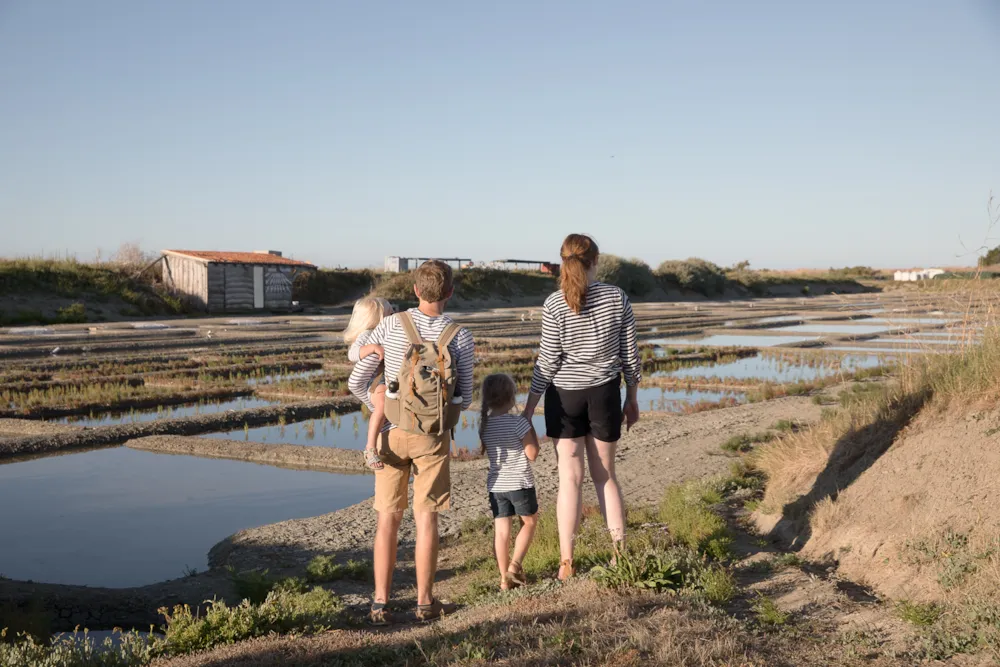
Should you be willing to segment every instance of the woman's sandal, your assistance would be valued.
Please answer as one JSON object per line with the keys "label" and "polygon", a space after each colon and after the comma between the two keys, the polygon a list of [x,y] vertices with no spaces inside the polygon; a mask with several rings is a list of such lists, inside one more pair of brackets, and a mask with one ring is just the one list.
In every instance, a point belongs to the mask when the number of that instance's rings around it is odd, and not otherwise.
{"label": "woman's sandal", "polygon": [[507,591],[511,588],[510,584],[510,580],[506,574],[502,574],[500,577],[500,591]]}
{"label": "woman's sandal", "polygon": [[561,561],[557,577],[559,581],[564,581],[575,576],[575,570],[571,559],[567,559],[562,561]]}
{"label": "woman's sandal", "polygon": [[384,467],[383,463],[376,450],[366,448],[364,451],[364,457],[366,466],[373,470],[380,470]]}
{"label": "woman's sandal", "polygon": [[510,587],[515,588],[527,585],[527,581],[521,564],[516,561],[511,561],[505,577]]}

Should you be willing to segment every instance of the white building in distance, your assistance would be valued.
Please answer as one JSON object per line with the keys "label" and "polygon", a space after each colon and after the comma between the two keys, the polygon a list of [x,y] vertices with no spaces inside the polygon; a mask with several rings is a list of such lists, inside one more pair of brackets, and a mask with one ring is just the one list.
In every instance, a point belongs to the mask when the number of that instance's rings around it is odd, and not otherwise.
{"label": "white building in distance", "polygon": [[916,281],[929,280],[944,274],[946,272],[940,269],[933,268],[928,269],[905,271],[896,271],[894,274],[894,281]]}

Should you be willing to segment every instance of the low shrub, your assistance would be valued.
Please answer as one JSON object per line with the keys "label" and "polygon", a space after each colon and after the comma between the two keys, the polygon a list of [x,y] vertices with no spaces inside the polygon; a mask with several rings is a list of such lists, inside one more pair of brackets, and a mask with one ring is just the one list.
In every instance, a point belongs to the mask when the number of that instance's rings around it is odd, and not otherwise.
{"label": "low shrub", "polygon": [[710,262],[697,258],[692,258],[685,261],[669,260],[660,264],[655,273],[665,286],[672,286],[696,292],[708,296],[720,295],[725,291],[727,284],[726,274],[720,267]]}
{"label": "low shrub", "polygon": [[602,282],[618,286],[626,292],[629,296],[642,297],[652,293],[658,287],[657,280],[649,266],[640,259],[626,259],[613,255],[601,254],[598,261],[597,279]]}
{"label": "low shrub", "polygon": [[274,633],[311,633],[331,628],[341,621],[342,606],[338,598],[328,591],[317,587],[306,593],[297,593],[281,590],[272,590],[262,604],[255,605],[246,600],[233,608],[218,600],[212,600],[202,614],[194,613],[187,605],[175,607],[172,611],[161,608],[160,612],[167,620],[166,632],[162,648],[164,653],[173,655],[186,653]]}
{"label": "low shrub", "polygon": [[276,584],[276,580],[268,576],[268,570],[256,570],[241,572],[236,572],[234,568],[229,568],[227,572],[237,594],[241,600],[248,600],[254,604],[262,604]]}
{"label": "low shrub", "polygon": [[27,635],[11,638],[5,630],[0,630],[0,665],[7,667],[138,667],[149,664],[161,651],[161,646],[157,638],[135,632],[123,633],[114,639],[110,637],[99,643],[88,637],[86,631],[52,640],[39,641]]}

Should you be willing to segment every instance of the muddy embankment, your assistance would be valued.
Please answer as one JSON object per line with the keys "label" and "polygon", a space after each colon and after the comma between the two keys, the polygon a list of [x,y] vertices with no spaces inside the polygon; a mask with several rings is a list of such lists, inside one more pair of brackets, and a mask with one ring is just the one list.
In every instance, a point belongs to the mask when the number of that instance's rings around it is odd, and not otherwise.
{"label": "muddy embankment", "polygon": [[[10,435],[0,438],[0,459],[29,456],[78,448],[89,448],[122,444],[131,439],[161,435],[178,435],[189,436],[278,423],[282,418],[289,423],[325,417],[331,413],[345,413],[357,410],[360,404],[353,398],[330,399],[255,408],[222,413],[89,428],[74,428],[56,433],[50,432],[41,433],[30,431],[34,422],[22,420],[6,420],[0,433],[29,433],[25,435]],[[23,424],[16,431],[13,424],[19,421]]]}
{"label": "muddy embankment", "polygon": [[210,439],[170,435],[164,436],[153,436],[127,441],[126,447],[149,452],[234,460],[294,469],[329,472],[366,474],[368,470],[364,465],[360,451],[335,448],[279,444],[266,444],[243,441]]}

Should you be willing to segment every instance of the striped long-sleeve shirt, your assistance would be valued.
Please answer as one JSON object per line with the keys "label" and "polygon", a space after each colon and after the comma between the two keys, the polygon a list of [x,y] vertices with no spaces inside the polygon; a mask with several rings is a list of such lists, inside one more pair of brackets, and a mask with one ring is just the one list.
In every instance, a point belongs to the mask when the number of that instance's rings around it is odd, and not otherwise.
{"label": "striped long-sleeve shirt", "polygon": [[569,308],[562,291],[554,292],[544,303],[541,341],[531,386],[531,393],[542,395],[551,383],[562,389],[576,390],[599,386],[614,380],[623,372],[627,386],[637,385],[641,378],[641,362],[638,352],[635,320],[630,302],[625,292],[616,286],[595,282],[588,287],[585,307],[579,315]]}
{"label": "striped long-sleeve shirt", "polygon": [[360,348],[369,344],[368,342],[373,330],[367,330],[359,335],[357,339],[352,343],[348,351],[348,357],[349,361],[356,363],[360,361]]}
{"label": "striped long-sleeve shirt", "polygon": [[[385,376],[388,385],[389,378],[397,378],[404,357],[410,345],[398,316],[394,315],[383,319],[364,343],[382,345],[385,353]],[[463,396],[462,408],[467,409],[472,402],[473,386],[474,342],[472,334],[463,327],[448,347],[456,362],[458,371],[458,384],[455,394]],[[349,388],[353,395],[366,404],[370,409],[374,408],[368,394],[368,387],[376,373],[379,363],[378,355],[371,355],[359,361],[355,366],[348,381]],[[417,331],[424,341],[436,341],[444,329],[452,320],[446,315],[431,317],[414,308],[409,311]]]}

